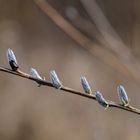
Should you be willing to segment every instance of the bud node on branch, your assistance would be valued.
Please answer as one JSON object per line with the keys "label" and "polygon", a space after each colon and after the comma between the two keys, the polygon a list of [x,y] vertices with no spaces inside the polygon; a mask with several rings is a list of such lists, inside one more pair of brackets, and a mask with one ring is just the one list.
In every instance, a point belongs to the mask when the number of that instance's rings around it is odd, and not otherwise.
{"label": "bud node on branch", "polygon": [[52,87],[57,89],[62,90],[66,92],[74,94],[90,99],[95,100],[102,106],[106,108],[108,108],[112,107],[116,108],[130,112],[140,115],[140,110],[131,106],[130,103],[130,101],[128,97],[124,87],[121,85],[118,86],[117,89],[118,94],[121,104],[113,102],[114,101],[107,100],[103,97],[102,93],[98,91],[96,91],[94,95],[94,93],[92,93],[91,88],[86,78],[82,76],[80,79],[81,83],[82,86],[85,93],[81,92],[75,90],[64,86],[60,80],[59,79],[55,71],[54,70],[50,71],[50,78],[51,82],[48,81],[42,78],[39,74],[36,69],[32,68],[31,67],[30,74],[26,73],[25,73],[19,69],[19,68],[14,52],[10,49],[8,49],[7,52],[7,56],[8,62],[11,67],[11,69],[6,68],[2,67],[0,67],[0,71],[1,71],[18,76],[37,82],[40,86],[41,85]]}

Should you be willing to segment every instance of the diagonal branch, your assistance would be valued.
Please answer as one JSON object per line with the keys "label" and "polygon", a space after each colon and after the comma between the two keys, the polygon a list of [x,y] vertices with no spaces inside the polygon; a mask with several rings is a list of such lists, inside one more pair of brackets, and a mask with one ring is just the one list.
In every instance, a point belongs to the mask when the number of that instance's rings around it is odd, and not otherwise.
{"label": "diagonal branch", "polygon": [[[30,75],[19,70],[15,71],[12,70],[7,68],[1,67],[0,66],[0,71],[8,73],[14,75],[34,81],[40,84],[41,85],[47,86],[49,87],[53,87],[53,84],[51,82],[44,80],[36,78]],[[112,101],[108,100],[108,103],[109,107],[113,107],[116,108],[130,112],[140,115],[140,110],[135,108],[131,106],[124,106],[120,104],[118,104]],[[59,89],[68,93],[70,93],[75,94],[89,99],[96,100],[95,95],[92,94],[92,95],[77,91],[71,88],[70,88],[63,86]]]}
{"label": "diagonal branch", "polygon": [[[65,19],[64,17],[59,14],[57,10],[50,5],[46,0],[33,0],[35,3],[49,18],[61,29],[78,44],[82,47],[86,49],[88,51],[93,55],[102,61],[106,64],[107,64],[129,79],[129,80],[133,80],[138,84],[140,84],[140,80],[139,73],[140,66],[136,63],[135,59],[131,59],[134,61],[130,61],[130,59],[127,60],[128,57],[125,57],[126,52],[124,53],[123,58],[123,59],[121,59],[109,50],[103,47],[96,44],[90,39],[82,33]],[[131,53],[126,53],[129,54]],[[122,52],[124,52],[123,50]],[[122,54],[121,57],[122,58]]]}
{"label": "diagonal branch", "polygon": [[138,80],[140,80],[139,72],[140,70],[140,64],[136,59],[129,48],[128,48],[117,33],[108,20],[101,9],[98,5],[96,1],[94,0],[80,0],[93,21],[100,32],[106,41],[109,45],[107,45],[108,48],[115,52],[122,62],[126,68],[127,68],[133,73],[134,77]]}

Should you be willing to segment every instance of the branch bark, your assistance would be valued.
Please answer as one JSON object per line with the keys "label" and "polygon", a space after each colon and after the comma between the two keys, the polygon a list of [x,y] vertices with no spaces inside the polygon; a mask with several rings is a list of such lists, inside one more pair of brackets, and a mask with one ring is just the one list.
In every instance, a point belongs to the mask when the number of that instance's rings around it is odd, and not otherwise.
{"label": "branch bark", "polygon": [[[7,68],[1,67],[0,66],[0,71],[8,73],[14,75],[31,80],[36,82],[40,85],[48,86],[49,87],[53,87],[52,83],[48,81],[39,79],[32,76],[28,74],[21,71],[22,70],[14,71],[12,70]],[[109,108],[112,107],[116,108],[130,112],[140,115],[140,110],[131,106],[124,106],[120,104],[118,104],[112,101],[108,100],[107,100],[109,104]],[[94,94],[90,95],[82,92],[80,92],[68,87],[62,86],[62,88],[60,88],[60,90],[65,91],[65,92],[81,96],[89,99],[96,100],[95,96]]]}

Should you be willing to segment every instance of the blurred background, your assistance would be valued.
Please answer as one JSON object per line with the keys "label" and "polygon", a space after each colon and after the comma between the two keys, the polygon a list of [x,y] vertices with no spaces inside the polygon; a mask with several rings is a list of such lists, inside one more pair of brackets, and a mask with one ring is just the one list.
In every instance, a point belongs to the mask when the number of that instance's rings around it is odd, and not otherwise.
{"label": "blurred background", "polygon": [[[86,77],[92,87],[93,92],[100,90],[107,99],[119,102],[116,90],[117,85],[123,84],[134,107],[140,108],[140,49],[140,1],[138,0],[75,0],[0,0],[0,66],[9,67],[5,53],[7,48],[11,48],[15,53],[21,69],[25,72],[29,73],[31,67],[36,68],[39,72],[41,76],[49,80],[49,70],[56,70],[57,73],[64,85],[77,90],[83,91],[80,84],[80,76],[82,75]],[[138,115],[112,108],[105,111],[98,103],[92,100],[44,86],[38,87],[37,83],[5,73],[0,72],[0,140],[87,140],[91,140],[95,139],[100,140],[116,140],[120,139],[135,140],[139,140],[140,118]]]}

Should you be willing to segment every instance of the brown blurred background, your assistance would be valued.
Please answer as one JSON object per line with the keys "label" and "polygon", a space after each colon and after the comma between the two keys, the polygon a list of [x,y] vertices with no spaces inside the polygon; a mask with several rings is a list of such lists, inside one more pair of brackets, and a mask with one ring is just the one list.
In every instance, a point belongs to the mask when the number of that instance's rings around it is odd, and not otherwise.
{"label": "brown blurred background", "polygon": [[[0,65],[3,66],[8,67],[5,51],[9,48],[13,49],[17,57],[21,69],[28,73],[31,67],[36,68],[42,76],[46,77],[47,81],[49,78],[49,71],[55,69],[64,85],[82,91],[79,80],[80,75],[85,75],[94,90],[100,90],[106,98],[118,102],[116,88],[118,84],[123,84],[131,100],[131,104],[140,109],[140,81],[136,78],[140,76],[135,74],[135,72],[130,70],[135,62],[130,60],[128,64],[126,59],[122,60],[116,52],[107,47],[109,43],[108,40],[100,30],[96,22],[94,22],[84,5],[85,0],[49,0],[48,2],[71,24],[79,31],[96,45],[110,53],[126,66],[131,75],[129,78],[129,73],[125,75],[125,69],[120,69],[108,64],[108,61],[104,61],[96,54],[91,52],[88,48],[84,48],[65,33],[37,6],[33,0],[0,0]],[[117,109],[110,108],[106,111],[94,101],[65,92],[42,86],[39,88],[36,83],[15,76],[0,72],[0,140],[86,140],[113,140],[123,139],[132,140],[138,140],[140,136],[140,117],[137,115]],[[88,0],[86,5],[90,5],[89,1],[95,2],[101,9],[111,26],[110,26],[121,39],[121,40],[129,50],[137,62],[136,64],[140,63],[140,9],[140,0],[96,0],[98,1]],[[105,55],[106,58],[112,60],[108,55]],[[126,51],[122,51],[121,54],[125,55]],[[106,31],[110,31],[109,27]]]}

